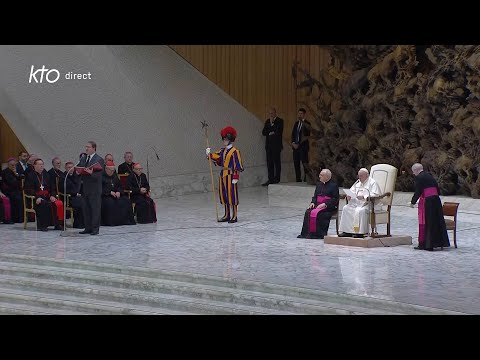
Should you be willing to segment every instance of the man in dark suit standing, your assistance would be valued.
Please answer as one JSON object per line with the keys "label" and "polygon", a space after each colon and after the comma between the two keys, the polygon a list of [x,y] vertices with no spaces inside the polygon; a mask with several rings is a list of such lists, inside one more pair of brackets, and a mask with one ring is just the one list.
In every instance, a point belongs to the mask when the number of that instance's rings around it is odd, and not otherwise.
{"label": "man in dark suit standing", "polygon": [[281,174],[281,152],[283,148],[283,144],[282,140],[284,123],[283,119],[277,117],[275,108],[271,108],[269,111],[269,117],[266,121],[261,134],[266,137],[266,143],[265,145],[267,158],[268,176],[268,181],[261,185],[264,186],[271,184],[279,183]]}
{"label": "man in dark suit standing", "polygon": [[[96,144],[94,141],[90,141],[85,145],[85,150],[87,157],[83,156],[79,163],[78,167],[85,167],[86,174],[81,174],[82,183],[83,185],[83,192],[82,196],[84,203],[83,211],[85,227],[85,230],[79,233],[81,234],[99,235],[99,231],[101,216],[102,177],[104,166],[104,162],[103,158],[96,154]],[[89,167],[97,163],[100,163],[101,167],[97,171]]]}
{"label": "man in dark suit standing", "polygon": [[292,130],[292,139],[293,156],[296,179],[297,183],[302,181],[300,165],[300,162],[302,162],[304,170],[304,181],[306,181],[307,169],[309,169],[308,164],[308,158],[309,146],[308,137],[310,136],[311,128],[311,123],[305,119],[306,111],[303,107],[298,110],[298,119],[295,123]]}

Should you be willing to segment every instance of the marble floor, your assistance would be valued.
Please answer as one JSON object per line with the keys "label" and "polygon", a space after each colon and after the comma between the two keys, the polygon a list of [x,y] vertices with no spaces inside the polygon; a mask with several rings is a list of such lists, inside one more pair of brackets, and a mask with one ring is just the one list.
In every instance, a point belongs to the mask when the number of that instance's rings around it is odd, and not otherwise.
{"label": "marble floor", "polygon": [[[33,223],[29,224],[30,229],[24,230],[21,224],[0,225],[0,252],[4,254],[20,254],[53,258],[139,266],[219,276],[230,279],[244,279],[372,297],[476,314],[480,314],[480,274],[477,267],[480,259],[480,215],[460,212],[457,234],[458,249],[454,249],[450,231],[451,248],[432,252],[413,250],[413,246],[364,248],[324,245],[323,240],[297,239],[303,221],[303,210],[288,207],[270,206],[266,187],[240,189],[239,223],[216,223],[212,194],[208,193],[156,199],[158,224],[115,227],[101,227],[100,236],[79,235],[70,228],[65,236],[60,236],[60,231],[35,232]],[[405,206],[393,206],[392,233],[412,235],[415,246],[417,243],[417,229],[416,210]],[[329,233],[334,233],[336,224],[332,221]],[[219,207],[220,216],[224,213]]]}

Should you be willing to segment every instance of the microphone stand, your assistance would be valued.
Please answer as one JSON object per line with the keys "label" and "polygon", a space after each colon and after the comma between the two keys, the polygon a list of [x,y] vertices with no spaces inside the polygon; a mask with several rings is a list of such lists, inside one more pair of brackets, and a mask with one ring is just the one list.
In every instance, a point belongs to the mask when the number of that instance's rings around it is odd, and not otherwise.
{"label": "microphone stand", "polygon": [[[147,173],[147,180],[150,185],[149,172],[149,156],[148,151],[146,157]],[[157,160],[158,162],[159,160],[159,156],[155,148],[155,147],[152,146],[151,148],[154,152],[156,156]]]}
{"label": "microphone stand", "polygon": [[149,174],[149,163],[148,152],[146,156],[147,156],[146,164],[147,168],[147,180],[149,183],[150,185]]}
{"label": "microphone stand", "polygon": [[64,184],[64,204],[64,228],[62,232],[63,233],[67,232],[66,231],[66,222],[67,224],[66,217],[66,199],[68,195],[67,192],[67,187],[66,182],[67,184],[67,179],[71,171],[75,169],[75,166],[73,166],[67,173],[65,177]]}
{"label": "microphone stand", "polygon": [[83,155],[76,165],[71,168],[67,173],[65,177],[64,184],[64,193],[65,197],[63,206],[64,208],[64,228],[60,235],[60,236],[64,236],[66,233],[66,199],[68,195],[67,192],[67,185],[66,185],[68,177],[71,171],[75,169],[80,163],[83,158]]}

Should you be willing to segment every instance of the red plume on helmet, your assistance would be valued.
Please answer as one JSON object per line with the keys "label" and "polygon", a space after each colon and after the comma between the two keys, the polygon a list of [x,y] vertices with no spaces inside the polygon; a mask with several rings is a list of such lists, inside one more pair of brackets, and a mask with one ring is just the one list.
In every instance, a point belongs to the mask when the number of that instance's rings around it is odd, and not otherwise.
{"label": "red plume on helmet", "polygon": [[237,132],[234,127],[228,126],[222,129],[220,133],[222,138],[222,139],[227,138],[231,141],[235,141],[235,140],[237,136]]}

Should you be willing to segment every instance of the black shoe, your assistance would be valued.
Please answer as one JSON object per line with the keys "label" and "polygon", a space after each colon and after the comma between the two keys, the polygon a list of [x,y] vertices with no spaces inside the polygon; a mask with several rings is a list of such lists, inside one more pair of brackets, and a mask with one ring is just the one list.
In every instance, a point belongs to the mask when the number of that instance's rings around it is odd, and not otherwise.
{"label": "black shoe", "polygon": [[40,231],[47,232],[48,230],[48,228],[39,228],[38,231]]}
{"label": "black shoe", "polygon": [[89,234],[93,232],[90,230],[85,230],[78,233],[81,234]]}
{"label": "black shoe", "polygon": [[351,237],[351,234],[343,232],[339,234],[338,237]]}
{"label": "black shoe", "polygon": [[262,186],[267,186],[272,182],[268,181],[264,183],[263,182]]}
{"label": "black shoe", "polygon": [[416,250],[425,250],[425,248],[420,246],[418,246],[413,248]]}
{"label": "black shoe", "polygon": [[99,231],[93,231],[89,234],[92,235],[98,235],[99,233]]}
{"label": "black shoe", "polygon": [[302,180],[297,179],[296,182],[302,182]]}
{"label": "black shoe", "polygon": [[232,219],[227,221],[229,222],[227,223],[235,223],[239,220],[237,219]]}
{"label": "black shoe", "polygon": [[301,234],[296,237],[298,238],[306,238],[306,236]]}
{"label": "black shoe", "polygon": [[434,249],[432,248],[427,248],[423,250],[430,251],[434,251]]}
{"label": "black shoe", "polygon": [[353,237],[356,238],[364,238],[364,235],[362,234],[354,234]]}
{"label": "black shoe", "polygon": [[230,221],[230,218],[222,218],[216,221],[220,222],[225,222]]}
{"label": "black shoe", "polygon": [[61,230],[64,228],[59,225],[56,225],[54,228],[54,230]]}
{"label": "black shoe", "polygon": [[4,221],[3,224],[14,224],[14,222],[12,221]]}

